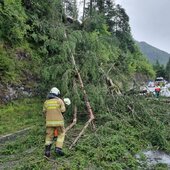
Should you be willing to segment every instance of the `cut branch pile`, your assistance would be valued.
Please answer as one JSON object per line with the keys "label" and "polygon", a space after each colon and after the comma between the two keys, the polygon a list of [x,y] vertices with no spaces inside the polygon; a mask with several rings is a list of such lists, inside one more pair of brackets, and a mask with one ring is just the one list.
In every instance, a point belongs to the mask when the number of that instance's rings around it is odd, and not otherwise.
{"label": "cut branch pile", "polygon": [[[85,103],[88,111],[89,116],[89,120],[85,123],[85,125],[82,130],[70,146],[69,149],[72,149],[73,145],[74,147],[75,145],[86,129],[90,124],[92,124],[94,129],[95,127],[93,121],[95,119],[90,103],[88,99],[88,97],[85,89],[84,86],[80,73],[78,70],[75,60],[75,59],[71,51],[71,49],[69,50],[70,52],[72,63],[73,65],[80,84],[80,86],[83,92],[84,98]],[[70,129],[76,124],[77,120],[77,107],[75,106],[74,110],[74,114],[73,123],[69,125],[66,129],[66,132]],[[64,35],[67,40],[67,36],[66,31]]]}
{"label": "cut branch pile", "polygon": [[116,93],[117,95],[121,95],[121,92],[118,86],[114,83],[113,83],[112,79],[108,76],[102,68],[100,68],[100,69],[104,76],[106,80],[106,82],[110,90],[112,95],[114,94],[112,93]]}
{"label": "cut branch pile", "polygon": [[71,129],[77,122],[77,106],[74,106],[74,111],[73,122],[66,128],[65,132],[67,133],[67,131]]}

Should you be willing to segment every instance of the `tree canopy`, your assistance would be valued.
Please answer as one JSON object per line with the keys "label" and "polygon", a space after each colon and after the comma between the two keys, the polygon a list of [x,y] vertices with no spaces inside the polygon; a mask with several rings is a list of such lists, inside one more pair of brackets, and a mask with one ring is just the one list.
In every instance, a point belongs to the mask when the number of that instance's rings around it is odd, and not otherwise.
{"label": "tree canopy", "polygon": [[[121,91],[125,87],[123,82],[133,79],[134,74],[139,72],[148,76],[149,77],[154,77],[154,72],[152,67],[141,53],[135,44],[132,36],[129,24],[129,18],[125,11],[120,5],[116,5],[113,1],[107,0],[103,1],[99,0],[94,2],[93,0],[87,1],[84,0],[84,16],[81,22],[77,19],[78,17],[76,1],[62,1],[58,0],[46,1],[34,0],[36,1],[16,0],[8,0],[0,4],[0,26],[2,29],[0,30],[1,42],[1,54],[5,55],[5,61],[1,62],[2,68],[4,73],[2,79],[7,80],[9,69],[5,69],[10,61],[16,61],[16,65],[10,66],[13,73],[16,66],[21,70],[11,75],[14,76],[11,83],[15,83],[17,76],[20,81],[19,81],[22,85],[22,77],[25,72],[29,73],[30,67],[28,63],[32,65],[32,73],[38,81],[39,86],[41,90],[46,90],[52,86],[57,86],[62,90],[64,94],[73,95],[71,91],[73,84],[73,79],[75,78],[74,71],[71,61],[70,56],[74,55],[78,68],[86,85],[91,89],[95,87],[101,90],[106,88],[107,83],[103,76],[108,76],[118,85]],[[18,63],[16,59],[19,54],[25,56],[25,60]]]}

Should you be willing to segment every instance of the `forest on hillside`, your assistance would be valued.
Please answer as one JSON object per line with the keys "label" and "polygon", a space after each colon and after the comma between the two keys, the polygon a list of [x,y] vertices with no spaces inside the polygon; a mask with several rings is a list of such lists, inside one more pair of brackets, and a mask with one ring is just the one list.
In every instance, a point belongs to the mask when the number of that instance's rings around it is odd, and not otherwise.
{"label": "forest on hillside", "polygon": [[140,48],[143,54],[149,59],[150,63],[155,64],[157,60],[160,64],[161,64],[165,66],[166,66],[167,63],[170,57],[170,53],[169,55],[168,53],[157,48],[152,46],[149,44],[145,42],[138,42],[136,41],[137,44]]}
{"label": "forest on hillside", "polygon": [[[92,82],[98,84],[103,74],[113,77],[114,80],[122,81],[126,81],[126,77],[133,77],[135,73],[141,73],[151,77],[154,76],[154,72],[151,66],[143,56],[135,44],[130,31],[129,18],[124,10],[120,5],[116,5],[113,1],[98,1],[95,3],[92,1],[84,1],[84,8],[82,20],[78,22],[78,15],[75,1],[68,1],[64,2],[56,0],[44,2],[40,0],[31,1],[17,0],[12,1],[2,1],[0,5],[0,28],[1,26],[0,35],[1,39],[0,49],[1,57],[0,61],[1,71],[1,83],[20,84],[28,80],[36,82],[40,82],[41,90],[47,89],[63,79],[65,80],[56,85],[62,90],[64,94],[68,92],[68,90],[71,86],[74,75],[74,69],[71,62],[71,56],[73,53],[80,72],[85,82]],[[65,36],[67,33],[67,39]]]}
{"label": "forest on hillside", "polygon": [[153,64],[153,67],[156,73],[156,77],[164,77],[169,83],[170,79],[170,54],[168,54],[168,53],[158,49],[159,48],[156,48],[150,45],[145,42],[137,42],[136,40],[137,45],[140,47],[141,51],[148,59],[151,64]]}
{"label": "forest on hillside", "polygon": [[[2,127],[0,129],[1,134],[8,134],[27,127],[32,127],[29,133],[17,138],[13,141],[8,141],[2,145],[0,155],[0,169],[9,169],[9,167],[16,169],[93,169],[107,169],[114,170],[147,168],[147,164],[136,159],[136,155],[145,149],[156,149],[170,153],[170,144],[169,131],[170,133],[168,104],[157,100],[147,100],[142,96],[138,96],[132,89],[138,90],[139,84],[148,79],[153,79],[156,74],[152,66],[142,54],[133,39],[129,23],[129,18],[125,10],[120,5],[116,5],[113,0],[83,0],[83,12],[81,19],[79,17],[76,0],[49,0],[45,1],[41,0],[1,0],[0,6],[0,103]],[[67,127],[71,122],[76,109],[78,122],[75,127],[66,133],[65,148],[66,156],[63,158],[57,158],[56,162],[45,161],[43,157],[44,151],[44,120],[42,114],[42,105],[50,89],[55,86],[60,89],[62,97],[70,97],[72,104],[68,108],[64,116],[66,121]],[[89,109],[93,111],[95,118],[82,136],[79,142],[74,145],[72,150],[69,149],[75,138],[81,131],[88,120],[90,114]],[[168,165],[156,165],[166,169]],[[145,160],[144,154],[141,154],[141,160]]]}

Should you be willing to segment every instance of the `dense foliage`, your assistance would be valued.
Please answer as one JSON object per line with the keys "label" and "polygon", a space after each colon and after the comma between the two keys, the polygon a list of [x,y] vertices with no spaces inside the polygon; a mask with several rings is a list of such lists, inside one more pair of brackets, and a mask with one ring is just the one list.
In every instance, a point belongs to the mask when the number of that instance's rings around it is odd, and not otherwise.
{"label": "dense foliage", "polygon": [[[1,46],[0,50],[1,54],[1,68],[2,72],[1,79],[7,82],[11,77],[8,75],[17,74],[12,70],[17,70],[18,65],[11,66],[10,61],[13,62],[20,57],[20,59],[24,59],[31,60],[32,74],[41,79],[41,89],[47,89],[54,85],[56,85],[63,90],[63,93],[66,93],[66,85],[68,91],[71,85],[74,76],[70,58],[71,54],[75,55],[76,61],[84,80],[92,78],[91,83],[98,80],[100,67],[107,73],[110,68],[114,67],[109,74],[113,77],[116,73],[133,76],[134,72],[142,72],[150,76],[154,76],[154,73],[151,67],[144,58],[134,43],[130,32],[129,19],[124,9],[110,1],[104,2],[97,2],[97,4],[90,3],[90,7],[85,9],[85,14],[82,24],[76,20],[77,15],[76,11],[75,1],[69,2],[65,10],[61,1],[55,0],[49,2],[16,0],[14,1],[9,0],[7,1],[3,1],[0,5],[0,28]],[[25,67],[24,63],[19,69],[20,70],[18,74],[22,78]],[[75,19],[68,18],[67,15],[68,14]],[[61,79],[65,81],[64,83],[60,82]],[[65,32],[68,36],[68,38],[65,37]]]}
{"label": "dense foliage", "polygon": [[[115,5],[111,0],[98,0],[94,4],[92,0],[85,5],[83,17],[81,23],[77,18],[77,12],[75,1],[66,1],[64,5],[60,0],[45,1],[41,0],[8,0],[0,3],[0,37],[0,70],[1,68],[0,79],[5,84],[29,85],[33,87],[37,86],[41,96],[45,97],[49,89],[53,86],[57,86],[61,91],[63,96],[71,97],[72,105],[68,110],[65,116],[69,123],[74,105],[78,107],[78,118],[80,121],[75,130],[79,131],[87,117],[81,115],[88,115],[84,104],[82,91],[79,84],[72,61],[71,56],[74,56],[77,68],[80,73],[92,107],[96,117],[96,125],[98,129],[96,133],[90,134],[87,138],[83,138],[80,144],[71,152],[66,148],[67,155],[64,159],[60,159],[60,169],[95,169],[135,169],[141,165],[135,158],[135,154],[149,145],[158,148],[169,151],[169,133],[167,106],[163,110],[159,110],[158,104],[150,103],[156,110],[152,119],[153,110],[147,105],[148,112],[145,107],[147,104],[146,100],[137,97],[117,96],[118,92],[123,92],[129,89],[128,84],[132,82],[136,73],[144,74],[149,77],[154,77],[155,73],[152,67],[142,55],[133,40],[130,30],[129,19],[124,9],[120,6]],[[17,122],[16,119],[12,122],[16,123],[15,131],[20,125],[25,126],[35,124],[36,126],[32,129],[30,134],[16,141],[4,144],[1,151],[3,160],[10,164],[11,157],[15,155],[14,162],[16,169],[45,169],[54,168],[52,164],[44,162],[42,157],[43,153],[44,138],[44,128],[43,117],[38,113],[41,113],[41,106],[40,101],[30,99],[12,103],[5,107],[2,107],[3,114],[13,112],[23,120],[27,119],[30,121]],[[71,141],[76,132],[72,131],[66,139],[66,146],[70,146],[67,142]],[[6,130],[11,130],[3,123],[4,129],[1,129],[2,133]],[[35,111],[24,105],[29,106],[34,106]],[[22,109],[24,115],[20,114]],[[115,85],[110,84],[110,80]]]}
{"label": "dense foliage", "polygon": [[163,77],[168,81],[170,81],[170,57],[169,60],[166,65],[166,66],[160,64],[158,60],[156,62],[153,66],[154,70],[155,70],[157,78],[158,77]]}
{"label": "dense foliage", "polygon": [[166,66],[165,71],[165,78],[168,80],[166,81],[170,81],[170,57],[169,59]]}
{"label": "dense foliage", "polygon": [[[63,169],[74,170],[83,169],[81,170],[89,169],[93,170],[102,169],[117,170],[130,169],[134,170],[139,169],[149,169],[145,163],[146,157],[140,152],[145,149],[149,150],[152,149],[157,149],[164,150],[169,153],[170,151],[170,138],[169,134],[170,130],[169,121],[170,117],[169,112],[169,106],[165,103],[160,103],[160,101],[149,101],[144,98],[137,96],[130,96],[118,97],[119,96],[110,98],[113,104],[106,110],[99,109],[96,113],[96,131],[92,133],[90,128],[78,142],[78,144],[71,150],[68,149],[77,133],[82,129],[83,124],[80,123],[80,119],[77,125],[67,133],[64,148],[66,156],[60,158],[56,157],[56,163],[47,161],[43,158],[44,146],[44,138],[45,130],[43,117],[41,113],[42,107],[42,101],[38,99],[27,99],[18,101],[14,101],[6,106],[0,108],[2,110],[1,115],[3,120],[6,120],[6,124],[3,122],[1,132],[4,133],[8,133],[20,128],[20,126],[25,127],[29,125],[34,126],[29,132],[20,136],[14,141],[9,141],[1,145],[0,156],[0,169],[9,169],[10,166],[13,169],[35,169],[37,170],[42,169],[46,170],[51,169],[57,169],[61,170]],[[160,167],[163,170],[169,170],[165,164]],[[141,154],[141,160],[136,159],[136,154]],[[151,169],[158,170],[160,166],[156,165]],[[13,115],[12,121],[10,116],[6,117],[4,114]],[[66,125],[70,123],[70,118],[66,120]],[[54,157],[54,145],[51,152]],[[20,119],[15,118],[20,116]]]}

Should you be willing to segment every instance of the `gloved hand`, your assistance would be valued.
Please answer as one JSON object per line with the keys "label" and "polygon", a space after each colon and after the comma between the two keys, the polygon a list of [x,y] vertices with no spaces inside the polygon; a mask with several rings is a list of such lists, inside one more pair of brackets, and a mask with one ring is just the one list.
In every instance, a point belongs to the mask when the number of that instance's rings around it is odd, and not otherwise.
{"label": "gloved hand", "polygon": [[69,98],[65,98],[63,99],[65,104],[68,105],[72,104],[71,103],[70,99]]}

